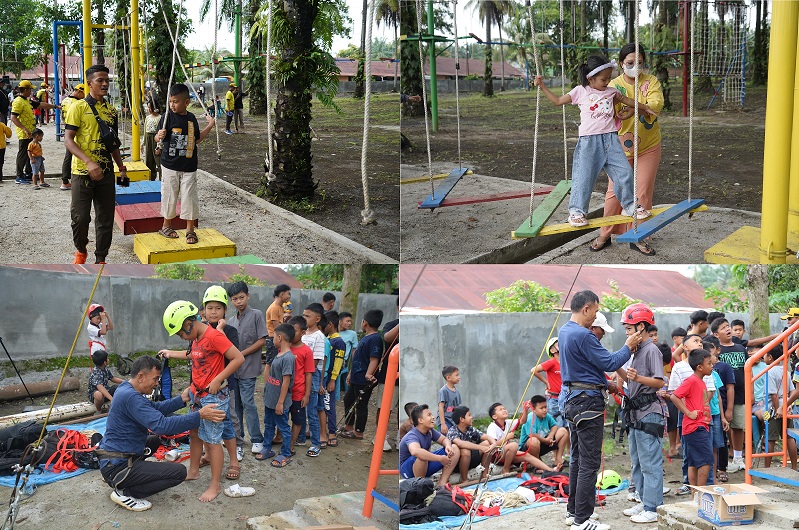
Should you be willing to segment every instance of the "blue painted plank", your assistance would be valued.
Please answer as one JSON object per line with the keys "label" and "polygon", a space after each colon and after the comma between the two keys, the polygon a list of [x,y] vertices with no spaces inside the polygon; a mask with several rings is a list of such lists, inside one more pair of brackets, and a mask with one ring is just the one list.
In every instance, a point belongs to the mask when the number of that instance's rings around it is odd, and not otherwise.
{"label": "blue painted plank", "polygon": [[116,203],[120,205],[134,204],[152,202],[161,202],[161,182],[155,181],[137,181],[131,182],[129,187],[124,187],[116,186]]}
{"label": "blue painted plank", "polygon": [[791,467],[784,468],[779,465],[775,467],[760,469],[751,469],[747,471],[751,477],[757,477],[778,482],[781,483],[799,487],[799,472],[794,471]]}
{"label": "blue painted plank", "polygon": [[666,211],[639,224],[636,231],[631,229],[616,238],[616,241],[620,243],[628,243],[626,242],[638,243],[692,210],[704,204],[705,199],[687,199],[671,207]]}
{"label": "blue painted plank", "polygon": [[452,170],[450,174],[443,180],[435,190],[433,194],[429,195],[417,208],[433,209],[439,207],[441,203],[458,182],[469,170],[468,168],[457,168]]}
{"label": "blue painted plank", "polygon": [[376,499],[380,501],[396,512],[400,511],[398,504],[379,493],[373,489],[370,494]]}

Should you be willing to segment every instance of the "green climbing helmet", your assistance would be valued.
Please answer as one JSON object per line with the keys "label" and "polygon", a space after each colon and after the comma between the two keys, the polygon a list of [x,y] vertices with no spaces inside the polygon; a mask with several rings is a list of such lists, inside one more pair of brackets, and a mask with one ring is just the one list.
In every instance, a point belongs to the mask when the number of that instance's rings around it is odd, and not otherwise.
{"label": "green climbing helmet", "polygon": [[604,490],[617,487],[622,484],[622,479],[620,475],[616,472],[612,470],[606,470],[598,475],[596,486],[599,490]]}
{"label": "green climbing helmet", "polygon": [[190,302],[183,300],[179,300],[170,304],[166,309],[163,316],[163,323],[170,336],[175,335],[182,327],[184,322],[188,319],[194,317],[198,314],[198,308]]}
{"label": "green climbing helmet", "polygon": [[202,303],[203,307],[209,302],[215,301],[222,303],[226,308],[228,305],[228,296],[227,292],[223,286],[215,285],[210,287],[205,291]]}

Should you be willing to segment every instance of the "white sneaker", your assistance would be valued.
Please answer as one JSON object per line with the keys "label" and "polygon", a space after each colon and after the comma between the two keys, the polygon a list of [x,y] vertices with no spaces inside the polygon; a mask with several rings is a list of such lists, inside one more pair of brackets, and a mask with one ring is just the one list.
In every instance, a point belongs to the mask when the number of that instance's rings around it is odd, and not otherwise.
{"label": "white sneaker", "polygon": [[570,528],[572,530],[610,530],[610,526],[606,524],[600,523],[592,519],[588,519],[579,525],[573,523]]}
{"label": "white sneaker", "polygon": [[[572,526],[574,523],[574,515],[567,512],[566,514],[565,521],[566,526]],[[589,521],[593,520],[595,522],[598,518],[598,514],[594,513],[589,517]]]}
{"label": "white sneaker", "polygon": [[629,492],[627,495],[627,500],[631,502],[641,503],[640,494],[636,491],[632,491],[634,492]]}
{"label": "white sneaker", "polygon": [[148,500],[138,499],[124,495],[114,490],[110,496],[111,500],[121,506],[129,510],[138,512],[147,510],[151,508],[152,504]]}
{"label": "white sneaker", "polygon": [[392,451],[392,447],[388,441],[386,440],[384,440],[384,444],[383,449],[384,452],[388,452]]}
{"label": "white sneaker", "polygon": [[745,470],[746,468],[745,463],[742,457],[738,457],[733,459],[732,463],[728,465],[728,472],[730,471],[730,467],[736,467],[735,471]]}
{"label": "white sneaker", "polygon": [[630,520],[635,523],[655,523],[659,520],[656,512],[648,511],[644,511],[636,515],[632,516]]}
{"label": "white sneaker", "polygon": [[261,453],[263,448],[263,444],[261,443],[253,443],[251,449],[252,454]]}
{"label": "white sneaker", "polygon": [[623,510],[623,514],[628,517],[640,514],[640,513],[644,512],[644,507],[642,503],[638,504],[631,508],[625,509]]}
{"label": "white sneaker", "polygon": [[662,491],[664,496],[670,492],[670,488],[664,486]]}
{"label": "white sneaker", "polygon": [[239,446],[236,450],[236,456],[238,462],[242,461],[243,457],[243,447]]}

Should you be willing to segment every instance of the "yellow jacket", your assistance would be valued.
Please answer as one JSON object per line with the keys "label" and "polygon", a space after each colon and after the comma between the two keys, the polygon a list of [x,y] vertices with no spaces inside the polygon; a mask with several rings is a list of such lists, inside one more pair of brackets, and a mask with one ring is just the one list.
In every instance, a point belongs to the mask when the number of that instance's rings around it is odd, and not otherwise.
{"label": "yellow jacket", "polygon": [[11,138],[12,134],[12,130],[8,126],[3,123],[0,123],[0,149],[5,149],[7,145],[7,138]]}
{"label": "yellow jacket", "polygon": [[[664,101],[661,84],[655,76],[648,74],[640,74],[638,86],[639,91],[638,96],[639,102],[647,105],[654,111],[658,113],[663,109]],[[652,118],[639,113],[639,120],[641,124],[638,128],[639,154],[646,151],[660,143],[661,135],[659,121],[657,117]],[[634,133],[633,128],[634,116],[622,121],[622,125],[619,134],[626,157],[634,157],[633,149]],[[623,74],[611,80],[610,86],[616,88],[626,97],[634,98],[633,84],[625,82]],[[623,106],[619,104],[617,109]]]}

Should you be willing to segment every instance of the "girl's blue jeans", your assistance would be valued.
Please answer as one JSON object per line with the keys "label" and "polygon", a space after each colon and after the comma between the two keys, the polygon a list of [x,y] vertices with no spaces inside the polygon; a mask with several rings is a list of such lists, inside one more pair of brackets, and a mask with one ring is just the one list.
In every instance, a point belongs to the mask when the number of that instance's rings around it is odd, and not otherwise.
{"label": "girl's blue jeans", "polygon": [[586,214],[589,206],[591,195],[595,187],[600,171],[604,169],[613,183],[614,191],[623,209],[632,211],[634,203],[633,181],[633,171],[622,149],[617,133],[606,133],[602,134],[579,137],[574,153],[571,190],[569,204],[569,211],[570,215]]}

